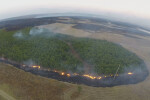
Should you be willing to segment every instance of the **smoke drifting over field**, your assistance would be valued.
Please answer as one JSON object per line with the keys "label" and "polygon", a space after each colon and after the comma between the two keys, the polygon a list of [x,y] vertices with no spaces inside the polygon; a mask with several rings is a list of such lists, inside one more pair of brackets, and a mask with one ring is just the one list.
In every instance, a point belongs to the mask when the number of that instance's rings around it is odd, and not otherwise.
{"label": "smoke drifting over field", "polygon": [[[100,87],[98,86],[107,87],[119,85],[130,84],[134,84],[144,80],[148,74],[147,69],[142,69],[137,67],[136,70],[134,64],[133,66],[125,67],[124,69],[124,73],[122,74],[118,74],[118,72],[119,68],[114,71],[115,72],[110,75],[103,75],[99,76],[95,71],[94,68],[82,67],[77,67],[77,73],[75,73],[68,69],[66,72],[62,72],[56,71],[56,72],[53,70],[49,71],[49,69],[43,69],[43,66],[41,69],[34,67],[36,68],[32,68],[32,66],[37,65],[38,65],[36,62],[30,59],[31,60],[24,61],[23,64],[27,67],[23,67],[20,65],[16,65],[20,68],[26,71],[39,75],[50,78],[56,79],[62,81],[71,82],[79,84],[87,84],[85,85]],[[28,34],[28,38],[36,37],[36,36],[40,37],[49,38],[52,36],[57,35],[55,34],[59,35],[60,34],[50,32],[49,30],[43,28],[37,27],[35,27],[30,29]],[[26,38],[24,37],[25,33],[20,31],[18,33],[17,31],[14,35],[15,38]],[[94,46],[90,47],[88,48],[93,48]],[[85,72],[81,74],[78,74],[82,72]],[[36,44],[39,46],[40,46],[40,44]],[[144,66],[144,61],[143,64]],[[13,62],[12,64],[14,65]],[[54,27],[53,28],[54,30]],[[142,67],[142,64],[141,65]],[[132,69],[133,68],[135,69]]]}
{"label": "smoke drifting over field", "polygon": [[31,67],[37,64],[31,59],[28,60],[23,62],[23,64],[28,65],[26,66],[31,66]]}
{"label": "smoke drifting over field", "polygon": [[38,67],[39,68],[35,67],[31,67],[30,65],[32,65],[33,64],[31,60],[26,62],[29,66],[26,65],[21,65],[17,63],[11,61],[4,58],[0,58],[0,62],[2,62],[13,65],[14,66],[27,72],[30,72],[37,75],[41,75],[41,76],[49,78],[56,79],[60,81],[69,82],[77,84],[84,84],[89,86],[100,87],[110,87],[118,85],[135,84],[141,81],[145,80],[146,76],[148,76],[148,72],[145,70],[144,72],[137,69],[138,72],[134,71],[134,73],[130,74],[128,73],[122,74],[118,76],[117,75],[114,79],[114,76],[101,77],[99,78],[92,79],[89,77],[85,77],[88,75],[82,75],[84,76],[77,74],[69,73],[69,74],[62,72],[64,73],[60,73],[56,71],[46,70],[42,68]]}
{"label": "smoke drifting over field", "polygon": [[[105,45],[106,41],[92,40],[89,39],[72,37],[68,35],[60,34],[58,32],[68,30],[72,28],[88,32],[93,32],[90,34],[94,34],[97,32],[112,32],[112,31],[120,33],[118,32],[130,32],[133,34],[139,35],[135,29],[136,25],[131,28],[132,25],[125,24],[117,22],[110,22],[106,20],[92,19],[86,19],[88,20],[80,19],[80,22],[77,16],[72,22],[72,19],[64,19],[58,18],[60,22],[62,24],[55,24],[57,25],[62,25],[58,27],[53,26],[49,28],[49,25],[29,27],[24,29],[20,30],[13,34],[13,38],[16,38],[15,42],[19,40],[22,41],[16,45],[18,45],[17,52],[25,51],[19,55],[25,54],[20,58],[24,60],[21,62],[19,58],[20,63],[15,63],[10,60],[1,60],[4,62],[9,63],[19,68],[37,75],[39,75],[50,78],[56,79],[62,81],[70,82],[80,84],[84,84],[92,86],[101,86],[103,87],[137,83],[144,80],[147,76],[149,74],[146,68],[144,62],[139,62],[138,56],[136,60],[138,62],[130,66],[123,60],[113,60],[116,56],[116,59],[120,57],[119,55],[123,53],[122,57],[124,57],[126,53],[131,57],[135,55],[126,52],[117,53],[124,49],[118,49],[107,48],[104,50],[105,52],[97,52],[106,47],[98,48],[99,47],[104,46],[109,47],[114,44],[109,42],[107,46]],[[107,58],[105,55],[101,55],[104,59],[98,58],[94,61],[93,59],[99,54],[107,54],[112,56]],[[117,50],[114,58],[112,52],[108,52],[106,51],[111,49],[113,51]],[[107,59],[105,63],[96,63],[104,60]],[[147,34],[143,33],[142,35],[148,36]],[[83,23],[84,21],[88,21],[88,23]],[[95,24],[90,24],[89,22],[93,22]],[[73,25],[64,25],[71,23]],[[101,46],[97,45],[101,42]],[[92,54],[88,54],[91,50]],[[121,68],[118,64],[122,64]],[[25,47],[20,45],[24,45],[25,41]],[[58,22],[57,20],[52,22]],[[13,25],[10,29],[13,29]],[[119,62],[115,64],[113,62]],[[46,20],[51,20],[47,18]],[[86,55],[91,55],[87,57]],[[140,63],[139,67],[137,65]],[[20,26],[16,28],[20,28]],[[13,48],[14,50],[17,48]],[[86,44],[89,43],[90,45]],[[124,69],[121,71],[119,70]],[[82,48],[82,50],[79,49]],[[111,58],[111,62],[110,59],[108,59]],[[130,30],[125,30],[128,29]]]}
{"label": "smoke drifting over field", "polygon": [[24,40],[28,39],[32,39],[34,37],[38,37],[49,38],[54,36],[58,33],[54,33],[49,30],[44,28],[34,27],[30,29],[29,32],[20,31],[16,32],[13,36],[15,38],[26,39]]}
{"label": "smoke drifting over field", "polygon": [[16,32],[13,36],[17,38],[24,38],[23,34],[20,30],[20,32]]}
{"label": "smoke drifting over field", "polygon": [[42,34],[44,31],[44,29],[42,28],[32,28],[29,33],[29,35],[35,36],[36,35]]}

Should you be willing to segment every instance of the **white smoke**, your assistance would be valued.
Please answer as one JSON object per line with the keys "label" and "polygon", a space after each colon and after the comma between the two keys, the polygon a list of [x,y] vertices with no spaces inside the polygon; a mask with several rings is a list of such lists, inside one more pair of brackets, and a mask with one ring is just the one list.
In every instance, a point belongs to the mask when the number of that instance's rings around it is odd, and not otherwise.
{"label": "white smoke", "polygon": [[35,27],[36,28],[32,28],[29,33],[29,35],[33,36],[41,34],[45,31],[44,30],[43,28],[39,28]]}
{"label": "white smoke", "polygon": [[30,67],[36,64],[32,59],[30,59],[28,60],[23,62],[23,64],[30,66]]}
{"label": "white smoke", "polygon": [[20,31],[21,32],[17,32],[12,36],[18,38],[23,38],[24,37],[22,32]]}

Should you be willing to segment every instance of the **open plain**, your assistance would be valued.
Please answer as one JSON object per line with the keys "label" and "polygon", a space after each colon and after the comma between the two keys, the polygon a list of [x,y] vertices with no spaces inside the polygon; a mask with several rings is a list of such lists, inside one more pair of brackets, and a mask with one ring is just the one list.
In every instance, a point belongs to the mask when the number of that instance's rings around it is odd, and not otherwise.
{"label": "open plain", "polygon": [[[104,87],[93,87],[68,83],[42,77],[31,74],[32,73],[25,72],[10,65],[4,64],[5,63],[0,63],[0,90],[4,91],[6,93],[17,100],[150,100],[150,76],[147,77],[144,81],[137,84],[125,85],[110,87],[102,88]],[[52,23],[54,24],[43,25],[37,26],[37,27],[49,29],[51,31],[58,33],[65,34],[77,37],[85,37],[97,39],[107,40],[121,45],[125,48],[135,53],[140,57],[143,59],[146,64],[149,71],[150,71],[150,36],[144,36],[136,34],[127,34],[127,32],[123,32],[111,31],[107,32],[101,31],[86,30],[80,29],[75,28],[73,22],[72,24],[60,23]],[[91,22],[87,20],[86,21],[82,21],[79,23],[88,23],[92,24],[97,25],[98,23]],[[4,100],[7,99],[8,98],[4,98]],[[111,25],[108,27],[112,27]]]}

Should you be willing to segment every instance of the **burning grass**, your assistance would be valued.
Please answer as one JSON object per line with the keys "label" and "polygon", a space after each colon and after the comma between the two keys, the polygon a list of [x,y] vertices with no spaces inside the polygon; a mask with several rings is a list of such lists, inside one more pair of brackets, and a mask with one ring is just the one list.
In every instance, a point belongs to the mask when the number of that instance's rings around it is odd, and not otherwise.
{"label": "burning grass", "polygon": [[[85,90],[84,88],[84,94],[81,95],[84,95],[80,98],[76,98],[79,99],[84,99],[82,98],[89,100],[93,99],[96,100],[106,99],[110,100],[111,99],[115,100],[119,100],[121,99],[126,100],[130,98],[130,99],[134,99],[139,100],[144,99],[144,100],[148,98],[149,96],[149,89],[147,88],[149,85],[150,84],[146,81],[147,82],[143,82],[139,84],[133,85],[126,86],[128,85],[123,86],[119,86],[111,88],[99,88],[87,87],[87,85]],[[135,43],[136,44],[137,44],[136,48],[138,51],[139,47],[139,41],[137,41],[132,44],[134,48]],[[116,35],[114,36],[116,37],[112,39],[116,41],[118,37],[121,41],[122,39]],[[145,50],[145,45],[140,45],[142,46],[140,50],[139,51]],[[129,42],[126,42],[129,44],[134,41],[130,41],[130,39],[126,39],[125,37],[125,40]],[[148,58],[148,51],[144,57],[147,58]],[[69,90],[67,94],[71,93],[70,92]],[[142,56],[142,54],[144,53],[140,52]],[[136,74],[134,73],[131,76]],[[147,50],[145,52],[149,50],[147,48]],[[108,37],[107,34],[106,37]],[[77,73],[74,74],[77,75]],[[80,33],[79,31],[78,33]],[[111,34],[110,36],[112,36]],[[141,92],[142,90],[142,94]],[[100,36],[101,38],[101,35]],[[130,49],[130,46],[129,47]]]}
{"label": "burning grass", "polygon": [[0,58],[0,62],[2,62],[13,65],[14,66],[27,72],[30,72],[34,74],[49,78],[58,79],[56,80],[62,81],[69,82],[77,84],[83,84],[96,87],[110,87],[118,85],[129,84],[134,84],[144,80],[148,74],[149,73],[145,70],[146,71],[134,71],[134,73],[130,72],[119,75],[119,74],[112,75],[112,74],[108,76],[104,75],[106,76],[94,76],[87,74],[82,74],[72,73],[72,74],[55,70],[46,69],[40,66],[34,66],[36,65],[32,66],[22,65],[6,59],[4,58]]}
{"label": "burning grass", "polygon": [[[0,30],[0,56],[7,58],[20,63],[25,63],[23,64],[29,65],[28,59],[32,59],[32,63],[34,68],[36,68],[40,69],[40,66],[47,68],[49,68],[52,70],[57,70],[57,71],[76,73],[85,76],[92,79],[101,79],[102,76],[112,76],[123,73],[133,72],[135,69],[140,68],[141,70],[146,68],[146,67],[142,59],[141,59],[133,53],[125,49],[121,46],[104,40],[100,40],[85,38],[76,38],[74,37],[51,32],[45,29],[33,28],[28,28],[17,31],[12,31]],[[67,76],[71,76],[70,73],[68,73]],[[61,74],[64,75],[64,73]],[[118,69],[119,66],[119,71]]]}
{"label": "burning grass", "polygon": [[[35,65],[31,66],[33,69],[43,70],[46,71],[58,73],[62,76],[72,77],[77,76],[81,76],[94,80],[95,79],[99,80],[103,78],[103,79],[109,77],[114,77],[114,80],[116,76],[117,77],[120,75],[118,74],[114,74],[116,75],[111,74],[106,76],[107,75],[99,76],[95,76],[87,74],[83,74],[71,73],[67,73],[55,70],[45,69],[46,68],[41,68],[41,66]],[[126,73],[126,75],[132,75],[135,73],[131,72],[127,72],[129,73]],[[21,65],[24,67],[30,67],[26,65],[25,65]],[[3,59],[1,60],[5,60],[5,58],[0,58],[0,60]]]}
{"label": "burning grass", "polygon": [[[46,29],[36,27],[32,28],[27,28],[20,30],[16,31],[12,31],[0,30],[0,55],[4,61],[4,62],[9,63],[15,66],[28,72],[50,78],[56,79],[62,81],[72,82],[73,83],[84,84],[92,86],[103,86],[103,87],[134,83],[144,80],[147,75],[147,69],[143,60],[141,59],[135,54],[129,51],[121,46],[105,40],[101,40],[86,38],[78,38],[70,36],[57,33],[53,33]],[[144,73],[138,80],[137,77],[142,73]]]}

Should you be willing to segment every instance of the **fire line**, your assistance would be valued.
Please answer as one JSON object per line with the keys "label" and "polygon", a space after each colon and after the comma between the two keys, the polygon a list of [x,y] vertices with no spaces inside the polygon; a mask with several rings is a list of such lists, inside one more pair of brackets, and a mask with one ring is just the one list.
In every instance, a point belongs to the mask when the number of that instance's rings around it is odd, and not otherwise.
{"label": "fire line", "polygon": [[[96,76],[98,77],[94,76],[93,76],[86,74],[82,74],[84,75],[80,75],[81,76],[86,77],[92,79],[99,79],[106,78],[110,76],[111,77],[115,75],[112,74],[108,76],[104,75],[106,76],[100,77],[102,76]],[[57,70],[53,70],[53,72],[57,72],[61,74],[60,75],[64,76],[64,75],[68,77],[71,77],[72,75],[76,75],[75,76],[80,74],[76,74],[78,73],[71,74],[67,73],[58,71]],[[40,69],[41,67],[37,65],[38,66],[35,65],[33,66],[32,67],[32,68],[36,68]],[[129,75],[130,75],[134,74],[131,72],[126,73]],[[120,76],[118,74],[115,76]],[[24,66],[25,68],[25,65],[21,65]],[[49,69],[48,69],[49,71],[51,70]]]}

